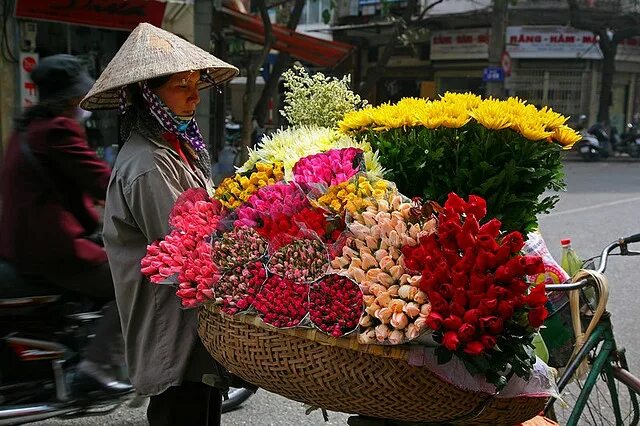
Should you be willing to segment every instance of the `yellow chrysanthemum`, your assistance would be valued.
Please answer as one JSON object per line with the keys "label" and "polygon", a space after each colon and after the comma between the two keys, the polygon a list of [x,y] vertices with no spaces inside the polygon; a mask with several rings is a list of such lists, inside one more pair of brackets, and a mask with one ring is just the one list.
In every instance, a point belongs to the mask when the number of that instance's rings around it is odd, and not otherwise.
{"label": "yellow chrysanthemum", "polygon": [[577,142],[582,139],[581,135],[573,129],[565,125],[561,125],[554,130],[553,139],[562,145],[563,145],[564,149],[569,149]]}
{"label": "yellow chrysanthemum", "polygon": [[540,117],[541,122],[543,122],[547,130],[554,130],[565,124],[569,118],[558,113],[547,107],[543,107],[538,113]]}
{"label": "yellow chrysanthemum", "polygon": [[511,117],[507,114],[505,114],[505,102],[491,98],[490,98],[483,101],[473,110],[468,114],[480,124],[487,129],[496,130],[504,129],[511,126]]}
{"label": "yellow chrysanthemum", "polygon": [[225,207],[233,209],[237,208],[259,189],[263,187],[279,181],[283,179],[282,163],[257,163],[255,166],[255,171],[249,176],[237,174],[224,179],[214,192],[214,197],[219,200]]}
{"label": "yellow chrysanthemum", "polygon": [[482,98],[480,96],[473,94],[469,92],[461,93],[447,92],[441,96],[441,101],[446,103],[450,103],[460,105],[469,110],[475,108],[482,102]]}
{"label": "yellow chrysanthemum", "polygon": [[359,132],[369,128],[373,123],[372,108],[365,108],[365,109],[357,111],[350,112],[346,114],[342,120],[338,124],[338,128],[342,133]]}
{"label": "yellow chrysanthemum", "polygon": [[548,131],[536,121],[522,121],[515,124],[512,128],[524,137],[529,140],[536,141],[544,140],[552,136],[554,133]]}
{"label": "yellow chrysanthemum", "polygon": [[436,105],[437,111],[436,113],[442,115],[442,126],[449,128],[460,128],[469,122],[471,118],[469,115],[469,111],[466,104],[462,102],[449,102],[437,101],[432,103]]}

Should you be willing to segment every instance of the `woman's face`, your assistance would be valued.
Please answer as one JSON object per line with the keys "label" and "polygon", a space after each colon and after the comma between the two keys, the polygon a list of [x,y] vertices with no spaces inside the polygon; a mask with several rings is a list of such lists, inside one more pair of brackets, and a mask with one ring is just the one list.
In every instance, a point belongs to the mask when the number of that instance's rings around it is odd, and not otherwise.
{"label": "woman's face", "polygon": [[200,73],[187,71],[172,75],[168,81],[161,86],[152,90],[155,94],[161,98],[167,107],[169,107],[173,113],[179,116],[190,117],[195,114],[196,107],[200,100],[198,88],[198,83],[200,79]]}

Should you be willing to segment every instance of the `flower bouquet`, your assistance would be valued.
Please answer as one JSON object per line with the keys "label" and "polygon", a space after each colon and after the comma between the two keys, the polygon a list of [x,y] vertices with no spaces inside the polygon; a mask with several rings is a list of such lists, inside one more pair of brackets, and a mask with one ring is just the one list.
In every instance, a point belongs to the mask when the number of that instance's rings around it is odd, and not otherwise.
{"label": "flower bouquet", "polygon": [[[535,214],[554,205],[552,200],[536,202],[540,191],[562,187],[556,141],[570,143],[574,133],[563,125],[564,118],[546,109],[535,112],[555,119],[539,134],[541,123],[510,116],[497,124],[488,118],[495,102],[466,95],[445,95],[441,101],[402,100],[398,105],[362,109],[362,102],[345,88],[347,81],[315,76],[311,78],[299,69],[288,74],[293,92],[288,99],[290,127],[263,139],[236,174],[224,180],[212,195],[201,189],[191,189],[179,197],[169,219],[172,230],[163,240],[152,243],[140,266],[152,283],[173,285],[185,308],[201,307],[200,334],[209,352],[232,372],[273,392],[327,409],[409,421],[469,421],[516,423],[534,416],[552,392],[552,386],[531,385],[549,380],[544,366],[534,355],[532,339],[547,315],[544,285],[534,285],[525,278],[543,270],[541,258],[520,253],[524,243],[520,230],[534,226]],[[416,358],[430,350],[433,363],[464,366],[452,376],[437,374]],[[510,185],[510,175],[486,164],[488,150],[520,177],[519,186]],[[332,107],[340,113],[307,114],[322,108],[325,91],[333,91]],[[428,389],[423,406],[408,403],[416,389]],[[510,100],[500,106],[517,105],[534,114],[522,101]]]}

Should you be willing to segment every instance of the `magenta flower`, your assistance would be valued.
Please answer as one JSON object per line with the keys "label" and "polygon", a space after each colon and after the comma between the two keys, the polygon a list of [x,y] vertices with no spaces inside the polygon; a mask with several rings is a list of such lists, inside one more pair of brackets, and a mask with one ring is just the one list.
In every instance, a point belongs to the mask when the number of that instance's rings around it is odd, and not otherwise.
{"label": "magenta flower", "polygon": [[354,148],[345,148],[343,149],[332,149],[325,152],[312,155],[302,158],[294,165],[293,170],[294,179],[297,183],[304,184],[311,184],[318,183],[330,186],[339,184],[348,180],[358,172],[360,167],[359,163],[363,153],[362,149]]}

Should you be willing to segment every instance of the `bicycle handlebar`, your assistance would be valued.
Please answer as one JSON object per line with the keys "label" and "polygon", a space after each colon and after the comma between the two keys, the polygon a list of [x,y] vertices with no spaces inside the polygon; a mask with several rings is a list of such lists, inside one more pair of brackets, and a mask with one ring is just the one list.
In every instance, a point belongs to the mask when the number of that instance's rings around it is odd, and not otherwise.
{"label": "bicycle handlebar", "polygon": [[622,243],[627,244],[638,242],[640,242],[640,233],[624,238],[621,239]]}
{"label": "bicycle handlebar", "polygon": [[[624,238],[621,238],[605,247],[602,252],[598,266],[596,270],[600,273],[604,273],[606,269],[608,257],[611,252],[617,248],[622,247],[626,249],[626,245],[631,243],[640,242],[640,233]],[[583,279],[574,283],[546,285],[546,291],[571,291],[580,289],[588,285],[588,279]]]}

